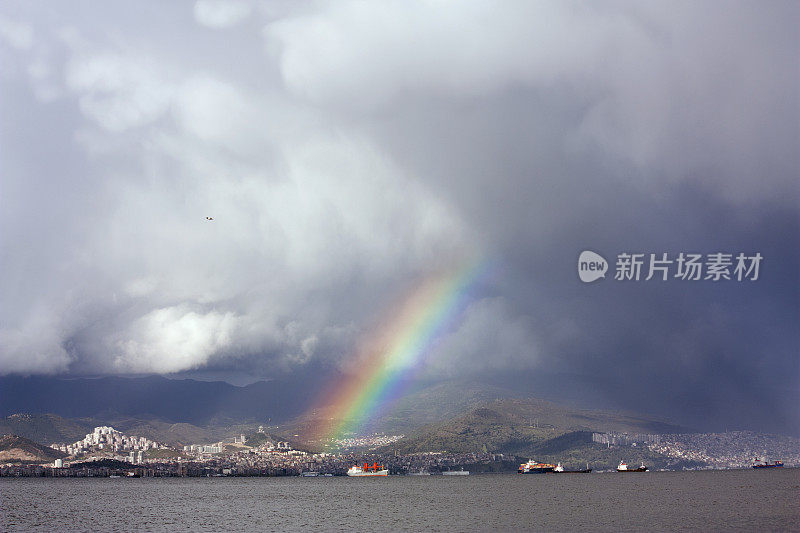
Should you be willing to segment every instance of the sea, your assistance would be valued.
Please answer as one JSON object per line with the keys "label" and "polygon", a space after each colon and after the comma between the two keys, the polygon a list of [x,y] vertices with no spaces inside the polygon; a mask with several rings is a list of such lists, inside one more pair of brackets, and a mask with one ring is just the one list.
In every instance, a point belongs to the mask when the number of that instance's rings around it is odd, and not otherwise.
{"label": "sea", "polygon": [[771,470],[750,470],[544,475],[488,474],[463,476],[390,476],[386,478],[254,478],[0,478],[0,530],[9,531],[460,531],[800,531],[800,469],[788,468]]}

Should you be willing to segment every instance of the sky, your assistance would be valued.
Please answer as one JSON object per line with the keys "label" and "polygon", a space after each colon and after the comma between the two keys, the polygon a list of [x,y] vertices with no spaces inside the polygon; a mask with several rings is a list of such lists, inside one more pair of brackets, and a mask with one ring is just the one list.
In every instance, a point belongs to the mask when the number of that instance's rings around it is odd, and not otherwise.
{"label": "sky", "polygon": [[[0,374],[224,376],[231,380],[279,379],[352,370],[360,345],[419,282],[474,261],[492,265],[455,319],[421,360],[418,376],[431,380],[488,380],[536,394],[659,415],[696,426],[800,433],[800,62],[800,6],[795,2],[440,2],[259,2],[199,0],[195,2],[3,2],[0,12]],[[729,280],[643,279],[615,280],[619,254],[720,254],[762,255],[758,279]],[[586,284],[578,278],[578,256],[592,250],[608,261],[606,277]]]}

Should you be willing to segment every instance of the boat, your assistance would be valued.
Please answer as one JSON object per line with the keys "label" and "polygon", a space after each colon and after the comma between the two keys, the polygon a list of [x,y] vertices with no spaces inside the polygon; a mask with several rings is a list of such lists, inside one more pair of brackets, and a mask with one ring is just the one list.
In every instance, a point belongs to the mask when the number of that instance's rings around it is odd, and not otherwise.
{"label": "boat", "polygon": [[300,477],[317,477],[321,474],[320,473],[315,471],[305,471],[300,474]]}
{"label": "boat", "polygon": [[368,476],[370,477],[381,476],[383,477],[388,476],[388,470],[382,466],[375,463],[371,466],[366,463],[364,463],[363,467],[356,465],[352,467],[347,471],[347,475],[351,477],[364,477]]}
{"label": "boat", "polygon": [[430,472],[422,470],[415,472],[408,472],[407,475],[414,476],[427,476],[431,475]]}
{"label": "boat", "polygon": [[642,463],[640,467],[636,468],[631,468],[622,460],[617,467],[617,472],[644,472],[648,471],[648,467]]}
{"label": "boat", "polygon": [[462,466],[461,470],[457,470],[445,471],[442,472],[442,475],[451,476],[465,476],[470,474],[470,472],[469,471],[465,471]]}
{"label": "boat", "polygon": [[764,459],[760,462],[754,462],[751,468],[782,468],[783,464],[781,460],[777,460],[772,463],[767,463]]}
{"label": "boat", "polygon": [[591,473],[592,469],[588,467],[588,463],[586,469],[580,470],[565,470],[559,461],[552,473],[565,473],[569,474],[584,473]]}
{"label": "boat", "polygon": [[530,460],[526,463],[521,464],[518,470],[518,473],[525,474],[531,474],[550,473],[554,472],[557,465],[552,464],[548,463],[540,463],[534,460]]}

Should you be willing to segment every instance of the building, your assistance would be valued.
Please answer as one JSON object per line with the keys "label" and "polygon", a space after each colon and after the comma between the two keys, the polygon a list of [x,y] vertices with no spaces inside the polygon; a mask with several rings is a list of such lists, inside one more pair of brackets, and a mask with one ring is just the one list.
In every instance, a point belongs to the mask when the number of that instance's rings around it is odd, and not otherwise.
{"label": "building", "polygon": [[51,445],[52,448],[57,449],[69,455],[82,455],[94,450],[107,450],[115,452],[125,452],[133,450],[138,451],[143,450],[156,449],[163,446],[144,437],[131,436],[127,436],[120,432],[109,426],[100,426],[94,428],[93,432],[86,435],[85,438],[72,444],[55,444]]}

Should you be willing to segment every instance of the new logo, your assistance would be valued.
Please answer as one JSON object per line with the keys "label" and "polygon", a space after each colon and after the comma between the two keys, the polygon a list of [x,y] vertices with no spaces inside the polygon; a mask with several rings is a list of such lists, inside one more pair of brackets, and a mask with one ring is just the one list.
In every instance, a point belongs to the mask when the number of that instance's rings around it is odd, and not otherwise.
{"label": "new logo", "polygon": [[582,282],[588,283],[604,277],[608,267],[607,261],[601,256],[594,252],[586,250],[581,253],[578,260],[578,274]]}

